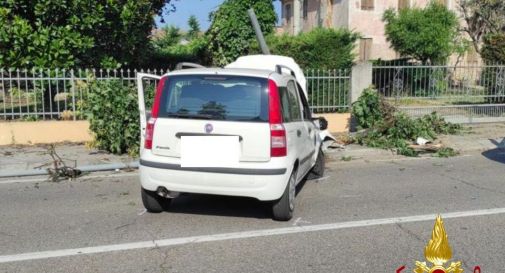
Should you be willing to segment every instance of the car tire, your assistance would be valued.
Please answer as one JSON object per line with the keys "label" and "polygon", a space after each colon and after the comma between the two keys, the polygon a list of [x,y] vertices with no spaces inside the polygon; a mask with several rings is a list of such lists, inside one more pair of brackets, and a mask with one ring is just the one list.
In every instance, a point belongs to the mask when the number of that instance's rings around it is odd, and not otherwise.
{"label": "car tire", "polygon": [[171,199],[161,197],[155,192],[146,190],[142,188],[141,191],[142,201],[145,208],[148,212],[155,213],[159,213],[167,209],[171,201]]}
{"label": "car tire", "polygon": [[272,205],[273,219],[279,221],[289,221],[293,217],[294,205],[294,201],[296,194],[296,170],[294,170],[291,175],[287,184],[284,192],[280,199],[276,200]]}
{"label": "car tire", "polygon": [[324,176],[325,166],[325,159],[323,151],[320,148],[315,164],[309,173],[308,172],[307,178],[308,180],[321,178],[322,177]]}

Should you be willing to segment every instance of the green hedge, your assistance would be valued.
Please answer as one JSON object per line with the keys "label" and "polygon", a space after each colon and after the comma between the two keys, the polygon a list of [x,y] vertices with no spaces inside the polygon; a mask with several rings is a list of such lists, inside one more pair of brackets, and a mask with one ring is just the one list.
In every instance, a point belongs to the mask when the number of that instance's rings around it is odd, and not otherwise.
{"label": "green hedge", "polygon": [[[309,32],[301,33],[295,36],[286,34],[278,36],[273,35],[267,36],[267,43],[269,46],[272,54],[282,55],[292,57],[304,69],[342,69],[351,67],[355,58],[353,51],[357,41],[360,36],[356,33],[345,29],[333,29],[317,28]],[[257,42],[253,42],[251,46],[251,52],[256,53],[261,53]]]}
{"label": "green hedge", "polygon": [[[95,137],[93,146],[110,152],[116,154],[127,153],[131,155],[137,155],[139,151],[140,132],[137,89],[133,85],[124,83],[120,80],[95,80],[90,83],[88,87],[88,95],[83,106],[86,116],[90,123],[90,128]],[[152,85],[146,89],[146,107],[150,108],[152,103],[154,90]]]}

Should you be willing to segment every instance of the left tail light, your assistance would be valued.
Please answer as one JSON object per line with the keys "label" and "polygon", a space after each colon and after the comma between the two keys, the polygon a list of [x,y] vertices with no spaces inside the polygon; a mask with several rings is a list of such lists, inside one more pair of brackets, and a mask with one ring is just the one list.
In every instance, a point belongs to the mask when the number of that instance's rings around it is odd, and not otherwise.
{"label": "left tail light", "polygon": [[154,134],[155,125],[157,118],[154,118],[152,117],[148,120],[146,128],[145,137],[144,148],[147,149],[152,149],[153,138]]}

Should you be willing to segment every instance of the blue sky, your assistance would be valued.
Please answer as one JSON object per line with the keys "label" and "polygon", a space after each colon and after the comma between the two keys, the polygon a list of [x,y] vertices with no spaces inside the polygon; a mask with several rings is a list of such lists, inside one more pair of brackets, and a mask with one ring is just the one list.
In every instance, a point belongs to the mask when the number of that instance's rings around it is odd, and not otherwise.
{"label": "blue sky", "polygon": [[[164,16],[165,20],[164,24],[160,23],[159,17],[156,20],[158,26],[167,25],[174,25],[184,30],[187,30],[187,23],[188,19],[191,15],[195,15],[198,19],[202,30],[207,30],[209,26],[208,16],[209,12],[215,10],[224,0],[180,0],[178,1],[172,1],[176,7],[176,11]],[[278,16],[280,16],[280,1],[273,1]]]}

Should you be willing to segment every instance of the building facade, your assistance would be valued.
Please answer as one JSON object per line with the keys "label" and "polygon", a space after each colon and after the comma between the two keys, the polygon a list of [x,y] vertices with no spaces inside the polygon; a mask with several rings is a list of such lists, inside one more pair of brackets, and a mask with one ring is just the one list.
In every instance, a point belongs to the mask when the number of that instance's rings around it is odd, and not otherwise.
{"label": "building facade", "polygon": [[[310,30],[316,27],[325,27],[344,28],[361,33],[363,36],[357,47],[357,55],[360,60],[382,59],[387,60],[399,58],[399,54],[389,47],[390,45],[385,36],[385,25],[382,20],[383,12],[390,8],[397,9],[416,7],[425,7],[431,0],[282,0],[282,32],[293,34]],[[436,0],[453,10],[458,12],[455,0]]]}

